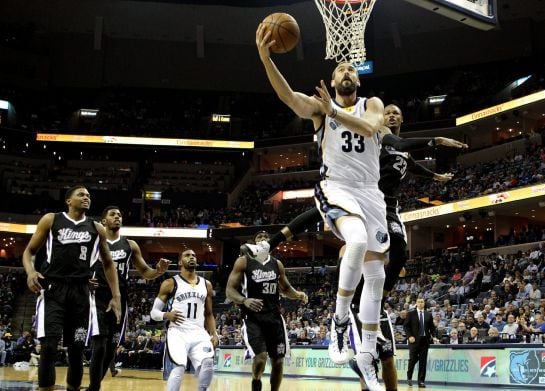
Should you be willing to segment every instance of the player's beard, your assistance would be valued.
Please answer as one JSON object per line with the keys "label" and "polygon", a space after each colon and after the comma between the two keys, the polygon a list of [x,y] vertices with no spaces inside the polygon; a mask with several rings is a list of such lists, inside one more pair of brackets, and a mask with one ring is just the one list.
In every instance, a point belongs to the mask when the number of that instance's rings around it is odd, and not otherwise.
{"label": "player's beard", "polygon": [[197,263],[193,264],[189,264],[189,262],[186,266],[186,269],[191,272],[195,272],[197,267]]}
{"label": "player's beard", "polygon": [[[341,96],[349,96],[354,93],[357,89],[357,85],[349,79],[343,79],[339,85],[336,88],[337,93]],[[352,83],[348,84],[345,84],[344,81],[348,80]]]}

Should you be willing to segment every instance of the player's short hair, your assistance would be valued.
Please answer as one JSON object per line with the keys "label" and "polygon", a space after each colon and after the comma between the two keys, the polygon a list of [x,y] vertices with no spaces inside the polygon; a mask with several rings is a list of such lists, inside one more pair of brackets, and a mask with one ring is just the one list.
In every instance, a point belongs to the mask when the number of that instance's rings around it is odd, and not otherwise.
{"label": "player's short hair", "polygon": [[85,188],[87,187],[81,184],[76,184],[78,185],[75,185],[66,190],[64,199],[66,200],[70,198],[76,190],[81,188]]}
{"label": "player's short hair", "polygon": [[256,232],[253,237],[255,243],[255,241],[256,237],[261,234],[265,234],[270,237],[269,233],[268,232],[264,230],[259,230],[261,231]]}
{"label": "player's short hair", "polygon": [[184,247],[180,253],[179,254],[179,261],[181,261],[183,254],[184,253],[187,251],[191,251],[196,252],[192,249],[194,248],[188,247]]}
{"label": "player's short hair", "polygon": [[119,210],[121,209],[117,206],[113,205],[108,205],[110,206],[105,207],[101,214],[101,219],[104,219],[107,215],[109,211],[115,209]]}

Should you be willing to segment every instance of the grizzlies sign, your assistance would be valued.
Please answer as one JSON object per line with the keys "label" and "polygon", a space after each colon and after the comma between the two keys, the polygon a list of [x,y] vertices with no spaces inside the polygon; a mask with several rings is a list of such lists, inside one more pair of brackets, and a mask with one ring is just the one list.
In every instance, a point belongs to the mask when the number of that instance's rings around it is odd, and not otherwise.
{"label": "grizzlies sign", "polygon": [[545,350],[540,350],[526,349],[528,350],[514,351],[516,350],[510,352],[510,363],[509,367],[510,383],[519,384],[545,384]]}

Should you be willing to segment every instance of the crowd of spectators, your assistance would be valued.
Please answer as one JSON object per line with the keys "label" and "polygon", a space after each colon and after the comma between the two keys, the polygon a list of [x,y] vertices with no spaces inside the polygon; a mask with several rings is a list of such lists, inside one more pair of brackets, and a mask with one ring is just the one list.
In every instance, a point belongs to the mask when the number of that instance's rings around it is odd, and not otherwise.
{"label": "crowd of spectators", "polygon": [[[417,298],[424,298],[431,313],[437,330],[434,336],[435,343],[446,344],[541,342],[545,334],[545,244],[528,251],[505,255],[494,254],[478,258],[465,254],[444,252],[435,256],[422,258],[418,262],[424,271],[413,269],[398,281],[385,303],[385,308],[394,326],[396,344],[406,343],[404,324],[408,311],[415,308]],[[333,267],[327,267],[325,263],[318,268],[287,269],[288,277],[297,288],[303,290],[308,294],[309,302],[305,304],[281,298],[281,310],[286,322],[286,331],[291,344],[295,346],[328,346],[331,317],[335,309],[336,274]],[[130,277],[129,316],[125,343],[119,349],[115,360],[117,366],[156,369],[160,368],[165,339],[164,324],[151,321],[149,313],[162,279],[147,281],[141,278]],[[244,342],[241,334],[242,314],[239,307],[226,300],[223,287],[218,280],[214,285],[214,310],[220,344],[224,346],[243,346]],[[0,328],[5,363],[12,363],[16,360],[30,360],[40,352],[33,330],[27,330],[19,334],[3,321]],[[57,360],[64,363],[65,355],[61,349]]]}
{"label": "crowd of spectators", "polygon": [[[459,165],[452,166],[450,172],[454,173],[454,178],[449,182],[441,183],[416,177],[412,177],[403,184],[399,199],[402,209],[406,211],[429,206],[419,199],[426,199],[430,201],[450,202],[490,194],[503,192],[515,188],[543,182],[545,175],[545,149],[537,144],[528,143],[526,152],[494,161],[476,164],[465,168]],[[499,198],[498,202],[503,201]]]}
{"label": "crowd of spectators", "polygon": [[[62,188],[83,180],[93,193],[113,191],[129,200],[142,195],[142,186],[154,181],[153,171],[139,170],[145,164],[138,161],[132,163],[119,161],[95,162],[96,167],[87,167],[78,160],[68,160],[61,163],[46,159],[35,158],[29,159],[5,155],[0,161],[1,192],[6,196],[6,200],[1,207],[12,212],[42,214],[55,208],[62,207],[60,201],[55,202],[54,195],[58,198]],[[166,172],[161,179],[164,197],[172,202],[145,208],[140,216],[134,216],[130,223],[153,227],[194,227],[205,226],[218,227],[226,223],[237,223],[244,225],[284,224],[303,211],[313,206],[312,198],[300,199],[275,203],[269,201],[269,197],[281,190],[312,188],[315,181],[310,175],[308,179],[294,179],[289,177],[267,178],[257,176],[242,192],[231,206],[227,207],[226,183],[238,181],[236,176],[225,181],[221,191],[216,184],[212,187],[215,193],[208,196],[216,203],[199,207],[183,204],[182,193],[186,199],[193,196],[184,188],[175,187],[168,181],[173,180]],[[453,181],[442,183],[416,177],[409,177],[399,193],[401,211],[429,206],[429,202],[449,202],[483,195],[500,194],[514,188],[543,182],[545,178],[545,149],[537,144],[528,142],[526,150],[513,156],[465,167],[454,165],[450,170],[454,175]],[[230,163],[214,161],[206,164],[195,162],[195,173],[190,175],[198,180],[222,170],[229,170]],[[534,229],[522,237],[508,235],[498,239],[498,245],[542,239],[543,231]],[[195,194],[197,199],[209,191],[203,188]],[[201,171],[206,165],[218,169]],[[21,196],[30,197],[27,202],[21,202]],[[191,192],[197,190],[190,185]],[[311,171],[315,166],[307,166]]]}
{"label": "crowd of spectators", "polygon": [[26,288],[26,275],[15,269],[6,269],[0,273],[0,367],[10,361],[14,354],[22,351],[30,357],[30,352],[34,349],[34,345],[30,343],[30,339],[25,342],[27,336],[25,333],[24,338],[17,340],[14,334],[16,329],[16,325],[12,324],[13,317],[15,310],[15,303],[16,297]]}

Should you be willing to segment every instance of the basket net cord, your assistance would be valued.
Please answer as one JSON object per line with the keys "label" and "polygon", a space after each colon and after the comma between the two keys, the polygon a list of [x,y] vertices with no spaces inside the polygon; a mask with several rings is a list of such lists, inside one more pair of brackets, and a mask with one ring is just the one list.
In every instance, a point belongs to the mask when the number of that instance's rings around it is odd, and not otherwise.
{"label": "basket net cord", "polygon": [[364,37],[367,22],[374,6],[376,0],[365,0],[355,3],[351,3],[348,1],[337,2],[334,0],[314,0],[322,17],[326,30],[326,55],[325,59],[333,59],[339,62],[349,62],[357,65],[364,64],[366,57],[366,53]]}

